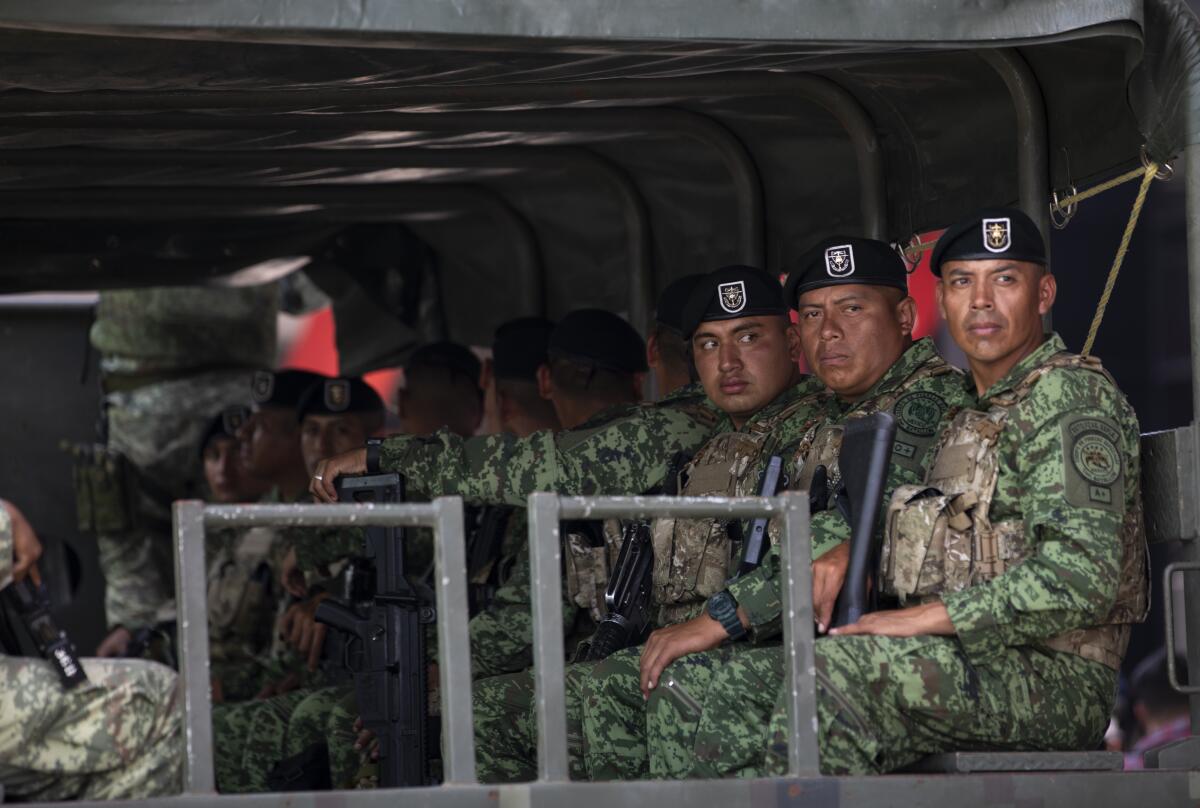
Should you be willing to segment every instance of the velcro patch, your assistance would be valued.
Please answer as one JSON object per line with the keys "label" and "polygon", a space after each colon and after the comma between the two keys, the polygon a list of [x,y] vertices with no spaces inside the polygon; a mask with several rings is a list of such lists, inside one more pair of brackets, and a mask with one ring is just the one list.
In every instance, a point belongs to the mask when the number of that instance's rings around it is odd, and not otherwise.
{"label": "velcro patch", "polygon": [[1075,417],[1064,420],[1062,427],[1063,439],[1065,498],[1075,507],[1121,510],[1124,505],[1124,456],[1120,447],[1122,442],[1119,428],[1110,419],[1097,417]]}

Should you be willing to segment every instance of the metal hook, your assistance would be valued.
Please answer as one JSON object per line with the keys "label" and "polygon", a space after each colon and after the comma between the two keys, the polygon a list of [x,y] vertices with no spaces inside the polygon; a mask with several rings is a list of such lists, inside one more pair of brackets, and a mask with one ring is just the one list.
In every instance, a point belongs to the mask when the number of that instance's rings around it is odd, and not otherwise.
{"label": "metal hook", "polygon": [[1061,198],[1058,190],[1053,191],[1050,206],[1050,218],[1052,226],[1056,229],[1061,230],[1065,229],[1078,210],[1078,202],[1070,202],[1064,210],[1060,203],[1060,199],[1070,199],[1078,194],[1077,187],[1071,184]]}

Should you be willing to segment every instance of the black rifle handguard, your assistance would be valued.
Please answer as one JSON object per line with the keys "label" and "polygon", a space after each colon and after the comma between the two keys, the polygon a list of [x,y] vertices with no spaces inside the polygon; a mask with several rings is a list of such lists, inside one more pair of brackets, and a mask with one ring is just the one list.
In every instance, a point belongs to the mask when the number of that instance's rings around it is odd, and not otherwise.
{"label": "black rifle handguard", "polygon": [[[759,517],[753,520],[750,531],[744,542],[742,559],[735,577],[742,577],[760,566],[766,550],[769,517]],[[773,454],[764,470],[759,490],[759,497],[774,497],[783,483],[783,458]]]}
{"label": "black rifle handguard", "polygon": [[605,599],[608,612],[591,639],[584,659],[590,661],[602,660],[617,650],[639,643],[649,624],[649,612],[652,589],[653,563],[653,548],[650,525],[642,520],[625,524],[621,549],[606,590]]}
{"label": "black rifle handguard", "polygon": [[896,427],[894,416],[884,411],[873,415],[849,420],[845,424],[838,462],[841,480],[838,499],[844,501],[850,513],[848,518],[851,528],[850,560],[842,589],[836,602],[832,628],[856,623],[869,609],[869,579],[876,553],[875,533],[891,457],[894,447]]}

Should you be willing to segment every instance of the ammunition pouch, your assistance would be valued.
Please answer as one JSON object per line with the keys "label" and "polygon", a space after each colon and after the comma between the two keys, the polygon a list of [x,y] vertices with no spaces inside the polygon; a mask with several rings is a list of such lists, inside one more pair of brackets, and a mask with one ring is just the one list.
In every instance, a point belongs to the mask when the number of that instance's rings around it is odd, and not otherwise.
{"label": "ammunition pouch", "polygon": [[81,532],[96,534],[112,534],[132,531],[141,524],[137,502],[138,489],[136,470],[122,454],[99,445],[79,444],[64,444],[63,448],[71,454],[73,462],[72,475],[76,501],[78,527]]}

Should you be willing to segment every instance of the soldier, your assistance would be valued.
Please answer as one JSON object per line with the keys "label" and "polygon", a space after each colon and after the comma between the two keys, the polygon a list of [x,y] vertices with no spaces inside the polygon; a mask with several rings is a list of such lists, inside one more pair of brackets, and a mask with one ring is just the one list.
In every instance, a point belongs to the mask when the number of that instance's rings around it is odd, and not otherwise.
{"label": "soldier", "polygon": [[259,371],[254,374],[252,392],[254,404],[253,411],[238,433],[245,465],[251,474],[270,481],[275,490],[268,495],[268,501],[294,502],[301,500],[307,488],[308,475],[300,445],[300,423],[297,417],[298,408],[304,395],[312,386],[326,378],[320,374],[298,369],[285,369],[277,371]]}
{"label": "soldier", "polygon": [[[808,487],[815,466],[835,469],[843,422],[885,409],[896,416],[898,429],[885,488],[921,480],[930,460],[940,425],[967,399],[961,392],[961,374],[942,360],[929,339],[912,342],[916,303],[907,295],[907,271],[901,259],[887,243],[840,235],[824,240],[806,254],[788,280],[784,294],[798,312],[800,341],[808,364],[835,395],[825,400],[822,416],[825,424],[800,446],[793,463],[802,470],[792,477],[792,487]],[[781,665],[780,633],[779,554],[773,547],[760,568],[731,582],[696,619],[652,633],[641,655],[616,654],[597,668],[583,685],[588,774],[595,779],[644,776],[679,777],[687,775],[701,704],[714,674],[736,663],[745,645],[729,642],[746,637],[756,644],[773,644],[763,653],[772,665]],[[821,631],[828,625],[848,560],[849,527],[837,508],[827,508],[812,517],[814,610]],[[746,714],[769,714],[775,703],[775,688],[743,693]]]}
{"label": "soldier", "polygon": [[102,292],[89,339],[100,355],[104,401],[102,450],[80,458],[77,480],[105,478],[81,494],[81,518],[96,533],[106,587],[105,606],[110,633],[96,653],[103,656],[124,654],[134,630],[154,624],[173,594],[170,547],[171,501],[200,493],[201,470],[195,449],[210,414],[243,401],[252,370],[272,360],[275,350],[276,287],[269,285],[255,288],[156,288]]}
{"label": "soldier", "polygon": [[[87,680],[66,691],[46,660],[0,655],[0,778],[6,797],[32,801],[145,799],[173,794],[180,790],[184,754],[180,715],[176,700],[176,676],[169,668],[148,661],[83,659]],[[40,542],[24,516],[11,504],[0,500],[0,590],[28,575],[39,582],[35,563],[41,552]]]}
{"label": "soldier", "polygon": [[[707,395],[728,415],[733,428],[710,439],[683,470],[681,495],[754,495],[767,460],[774,454],[788,456],[821,420],[824,386],[809,377],[802,382],[797,363],[800,353],[798,335],[789,321],[779,282],[760,269],[737,266],[715,270],[694,287],[685,310],[682,332],[690,336],[696,366]],[[651,526],[654,547],[653,600],[656,626],[670,625],[693,617],[739,563],[735,533],[725,521],[709,519],[658,519]],[[534,728],[531,673],[490,678],[479,683],[475,690],[476,744],[480,778],[485,781],[529,780],[535,775],[536,735]],[[573,777],[582,776],[579,686],[595,663],[577,663],[567,668],[568,739]]]}
{"label": "soldier", "polygon": [[683,309],[692,291],[705,277],[705,273],[693,273],[685,276],[669,284],[658,298],[655,315],[647,341],[647,363],[653,375],[656,388],[660,397],[665,397],[698,381],[688,342],[682,334]]}
{"label": "soldier", "polygon": [[200,451],[208,494],[206,500],[218,503],[229,503],[254,501],[265,494],[269,486],[268,482],[251,474],[243,462],[237,432],[250,415],[248,407],[238,405],[227,408],[214,417],[201,439]]}
{"label": "soldier", "polygon": [[[816,641],[819,742],[822,771],[833,775],[890,772],[932,753],[963,749],[1040,750],[1097,748],[1111,716],[1117,675],[1132,624],[1143,619],[1147,607],[1146,552],[1141,520],[1138,427],[1134,412],[1097,360],[1068,353],[1060,337],[1042,332],[1042,319],[1054,302],[1057,283],[1046,267],[1044,242],[1034,223],[1018,209],[981,211],[944,232],[931,259],[941,313],[971,367],[965,390],[976,400],[957,415],[941,438],[932,468],[920,485],[899,487],[891,498],[878,577],[879,588],[898,608],[875,612]],[[700,776],[755,772],[756,763],[726,753],[722,739],[741,737],[748,729],[729,710],[741,710],[740,692],[761,685],[756,677],[732,678],[711,687],[695,749]],[[787,752],[786,719],[780,706],[771,719],[765,774],[785,772]]]}
{"label": "soldier", "polygon": [[414,351],[404,366],[405,385],[397,393],[397,409],[402,432],[411,435],[429,435],[443,427],[458,435],[467,436],[474,434],[483,418],[483,395],[480,385],[482,364],[467,347],[456,343],[444,341],[423,345]]}

